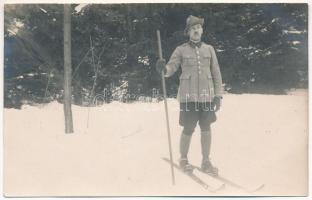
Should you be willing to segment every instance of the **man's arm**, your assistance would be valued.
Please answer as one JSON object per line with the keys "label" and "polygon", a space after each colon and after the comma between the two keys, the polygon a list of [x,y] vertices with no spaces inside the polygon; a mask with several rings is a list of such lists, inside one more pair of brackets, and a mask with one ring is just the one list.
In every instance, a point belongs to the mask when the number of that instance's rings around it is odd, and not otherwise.
{"label": "man's arm", "polygon": [[182,55],[180,51],[179,47],[177,47],[172,54],[170,58],[170,59],[166,65],[166,72],[165,77],[169,77],[173,75],[178,69],[180,66],[182,62]]}
{"label": "man's arm", "polygon": [[214,84],[215,95],[219,97],[222,97],[222,78],[221,74],[220,69],[217,58],[214,48],[211,46],[210,45],[211,56],[212,54],[211,63],[211,68],[212,76]]}

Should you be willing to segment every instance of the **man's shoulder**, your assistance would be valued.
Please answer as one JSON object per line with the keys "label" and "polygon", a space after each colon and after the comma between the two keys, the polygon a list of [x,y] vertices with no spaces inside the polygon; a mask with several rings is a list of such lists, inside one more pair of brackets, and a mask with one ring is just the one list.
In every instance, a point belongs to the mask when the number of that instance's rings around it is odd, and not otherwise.
{"label": "man's shoulder", "polygon": [[213,48],[213,46],[204,42],[202,42],[202,46],[206,48]]}
{"label": "man's shoulder", "polygon": [[[185,51],[186,51],[191,48],[188,42],[184,42],[186,43],[183,43],[177,46],[176,49],[176,50],[184,52]],[[213,49],[215,48],[211,45],[204,42],[202,42],[202,47],[206,49]]]}
{"label": "man's shoulder", "polygon": [[[177,48],[181,48],[190,47],[189,43],[188,42],[184,42],[186,43],[183,43],[177,46]],[[205,47],[213,48],[213,46],[204,42],[202,42],[202,45]]]}
{"label": "man's shoulder", "polygon": [[189,46],[188,42],[184,42],[186,43],[183,43],[177,46],[177,48],[181,49],[185,48]]}
{"label": "man's shoulder", "polygon": [[175,52],[178,52],[183,54],[183,53],[187,52],[190,47],[188,43],[186,42],[184,43],[183,43],[177,46],[175,50]]}

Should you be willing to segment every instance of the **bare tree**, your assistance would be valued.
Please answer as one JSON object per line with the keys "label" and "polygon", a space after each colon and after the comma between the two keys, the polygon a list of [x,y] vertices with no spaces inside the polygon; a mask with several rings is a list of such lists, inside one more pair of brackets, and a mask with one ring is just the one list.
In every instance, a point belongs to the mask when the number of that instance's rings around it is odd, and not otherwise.
{"label": "bare tree", "polygon": [[71,91],[72,72],[71,53],[71,5],[69,4],[64,4],[64,104],[65,126],[65,133],[73,133],[73,122],[72,118],[71,101],[72,92]]}

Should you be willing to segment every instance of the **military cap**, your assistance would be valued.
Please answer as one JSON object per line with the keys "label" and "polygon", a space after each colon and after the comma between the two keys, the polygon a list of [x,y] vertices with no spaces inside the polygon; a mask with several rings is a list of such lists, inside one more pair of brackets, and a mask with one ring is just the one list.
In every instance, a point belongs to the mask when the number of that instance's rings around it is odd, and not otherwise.
{"label": "military cap", "polygon": [[187,35],[188,33],[189,28],[194,25],[200,24],[202,27],[204,23],[204,19],[203,18],[199,18],[192,15],[191,15],[187,18],[186,23],[186,27],[184,31],[184,34]]}

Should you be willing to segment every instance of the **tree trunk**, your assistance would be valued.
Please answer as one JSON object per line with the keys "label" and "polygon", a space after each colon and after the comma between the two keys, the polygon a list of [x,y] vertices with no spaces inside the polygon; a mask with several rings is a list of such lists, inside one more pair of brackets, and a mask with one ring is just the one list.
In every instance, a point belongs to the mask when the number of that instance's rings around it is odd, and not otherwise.
{"label": "tree trunk", "polygon": [[69,4],[65,4],[64,7],[64,105],[65,125],[65,133],[73,133],[73,123],[72,119],[71,100],[72,93],[71,90],[72,71],[71,56],[71,5]]}

